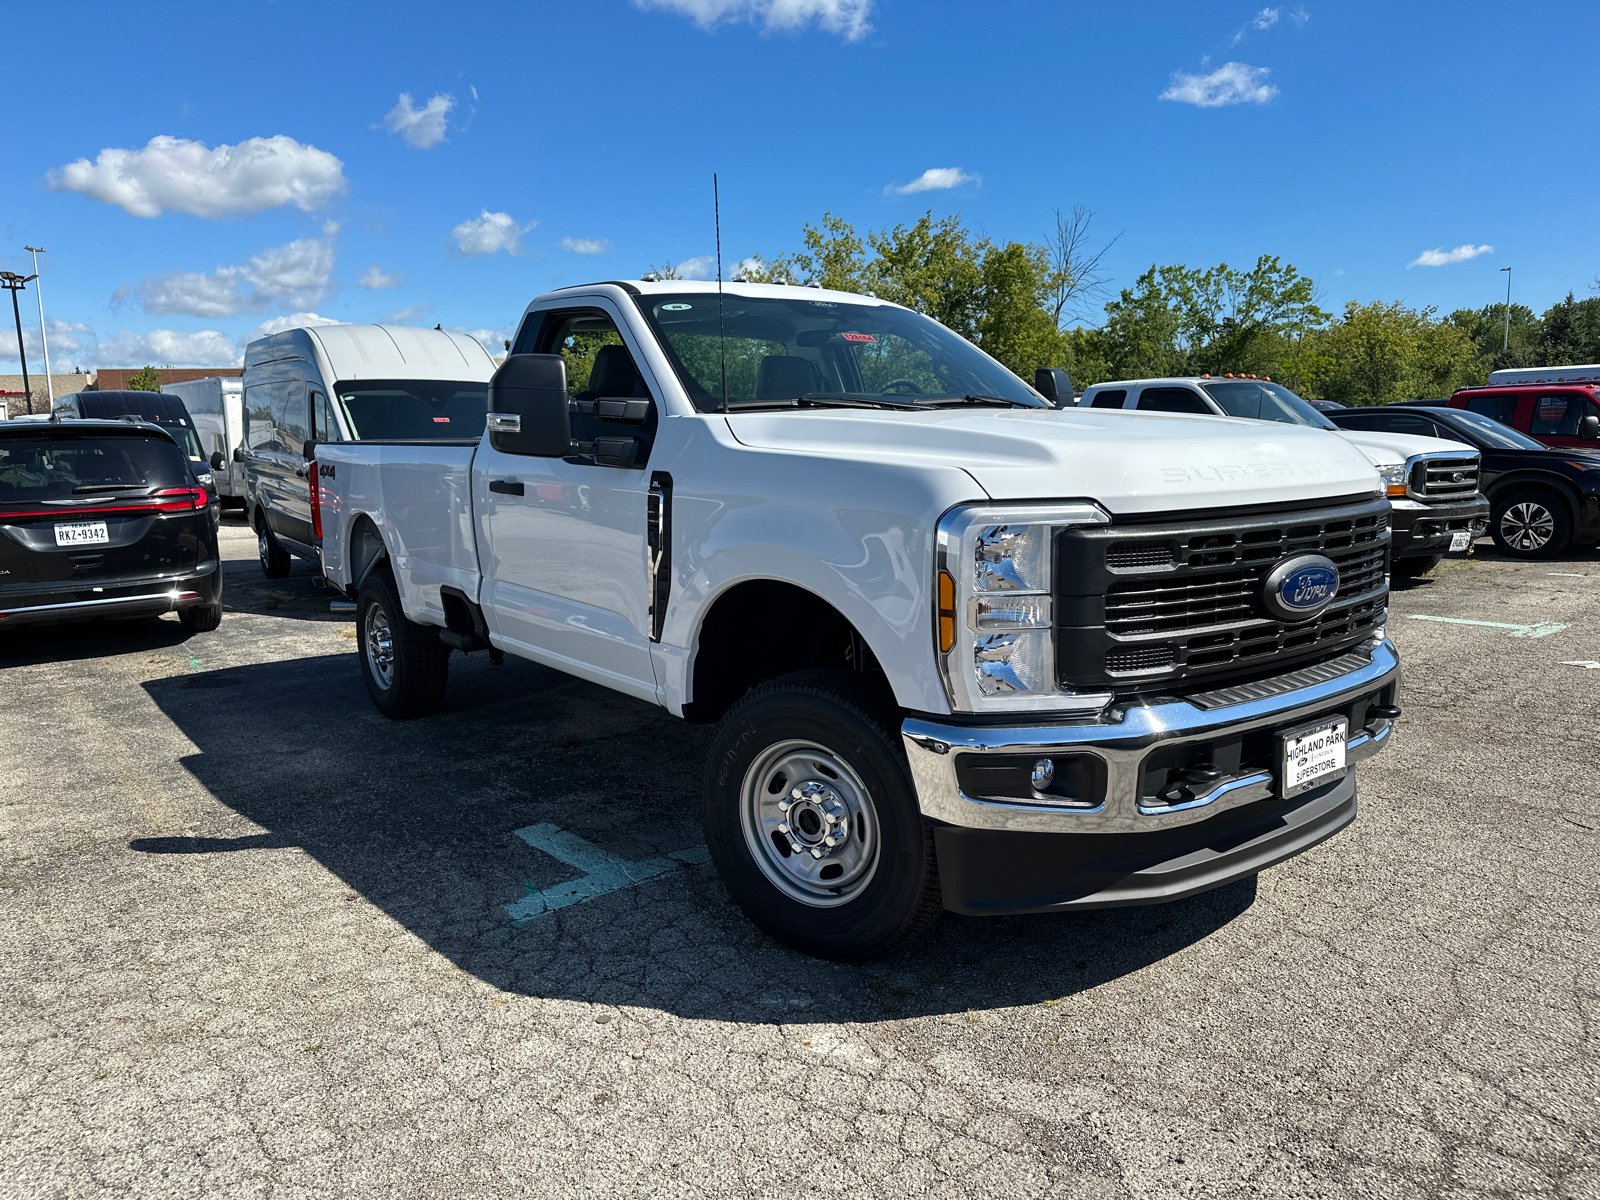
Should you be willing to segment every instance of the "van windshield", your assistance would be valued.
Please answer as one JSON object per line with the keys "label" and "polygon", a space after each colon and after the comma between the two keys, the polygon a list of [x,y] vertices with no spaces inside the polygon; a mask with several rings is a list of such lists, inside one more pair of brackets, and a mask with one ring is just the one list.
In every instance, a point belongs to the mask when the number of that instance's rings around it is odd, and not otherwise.
{"label": "van windshield", "polygon": [[486,425],[488,382],[484,381],[362,380],[339,383],[334,386],[353,437],[359,440],[475,440],[481,437]]}
{"label": "van windshield", "polygon": [[716,411],[723,401],[723,357],[726,361],[726,395],[730,406],[788,405],[807,399],[853,401],[880,406],[915,408],[977,397],[1025,407],[1050,407],[1021,380],[962,338],[925,316],[894,306],[851,303],[807,296],[804,288],[795,288],[795,297],[756,297],[725,293],[720,310],[715,293],[651,294],[637,299],[694,404],[701,411]]}

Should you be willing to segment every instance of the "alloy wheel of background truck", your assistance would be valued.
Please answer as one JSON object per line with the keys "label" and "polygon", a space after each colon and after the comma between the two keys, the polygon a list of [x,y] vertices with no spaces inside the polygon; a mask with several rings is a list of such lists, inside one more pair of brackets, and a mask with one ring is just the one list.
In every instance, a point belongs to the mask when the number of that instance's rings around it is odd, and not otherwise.
{"label": "alloy wheel of background truck", "polygon": [[809,955],[841,961],[862,961],[887,955],[915,937],[941,913],[941,900],[931,832],[923,821],[897,734],[898,712],[880,690],[848,671],[812,670],[790,674],[753,689],[722,718],[709,752],[701,814],[711,856],[731,893],[751,920],[776,940]]}
{"label": "alloy wheel of background truck", "polygon": [[264,576],[268,578],[283,578],[289,575],[291,568],[291,556],[277,541],[266,522],[266,518],[262,515],[259,519],[258,536],[258,555]]}
{"label": "alloy wheel of background truck", "polygon": [[357,641],[364,682],[375,705],[386,716],[397,721],[432,714],[442,702],[448,679],[449,649],[439,642],[434,628],[418,624],[405,618],[393,577],[385,570],[372,571],[360,588],[357,604]]}
{"label": "alloy wheel of background truck", "polygon": [[1522,558],[1543,558],[1555,556],[1565,550],[1571,538],[1571,522],[1564,505],[1556,495],[1541,489],[1531,489],[1515,492],[1495,503],[1490,525],[1493,540],[1502,552]]}

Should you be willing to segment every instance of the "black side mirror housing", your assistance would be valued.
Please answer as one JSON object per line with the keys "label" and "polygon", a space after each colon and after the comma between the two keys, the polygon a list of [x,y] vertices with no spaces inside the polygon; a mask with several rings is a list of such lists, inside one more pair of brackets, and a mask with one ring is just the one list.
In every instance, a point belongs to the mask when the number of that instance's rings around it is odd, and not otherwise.
{"label": "black side mirror housing", "polygon": [[232,451],[232,461],[235,463],[245,463],[245,458],[243,447],[235,447]]}
{"label": "black side mirror housing", "polygon": [[1073,407],[1075,402],[1072,383],[1066,371],[1060,368],[1037,368],[1035,374],[1035,389],[1057,408]]}
{"label": "black side mirror housing", "polygon": [[518,354],[508,356],[492,377],[488,389],[488,430],[492,447],[503,453],[540,457],[564,457],[572,453],[571,421],[564,359],[556,354]]}
{"label": "black side mirror housing", "polygon": [[220,451],[214,451],[211,455],[208,461],[213,471],[222,471],[224,464],[224,459]]}
{"label": "black side mirror housing", "polygon": [[308,462],[313,461],[316,456],[317,443],[310,439],[305,439],[302,444],[302,455],[304,460]]}
{"label": "black side mirror housing", "polygon": [[1589,415],[1582,418],[1579,424],[1578,433],[1579,438],[1585,440],[1600,440],[1600,416]]}

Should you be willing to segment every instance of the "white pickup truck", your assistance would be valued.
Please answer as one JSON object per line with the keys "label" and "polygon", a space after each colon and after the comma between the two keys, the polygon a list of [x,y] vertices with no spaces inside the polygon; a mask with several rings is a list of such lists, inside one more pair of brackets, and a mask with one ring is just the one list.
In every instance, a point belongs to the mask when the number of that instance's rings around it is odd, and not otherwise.
{"label": "white pickup truck", "polygon": [[488,428],[480,441],[328,442],[315,446],[317,538],[329,583],[357,600],[359,665],[374,703],[389,717],[419,717],[442,703],[451,649],[519,655],[653,703],[692,722],[717,722],[700,801],[708,848],[735,899],[773,937],[810,954],[850,961],[886,954],[946,909],[976,915],[1164,902],[1254,874],[1329,837],[1356,816],[1354,764],[1385,746],[1398,713],[1398,656],[1385,635],[1390,507],[1372,463],[1343,437],[1322,430],[1225,418],[1051,407],[1044,397],[960,337],[915,312],[871,298],[804,286],[602,282],[537,297],[490,385]]}

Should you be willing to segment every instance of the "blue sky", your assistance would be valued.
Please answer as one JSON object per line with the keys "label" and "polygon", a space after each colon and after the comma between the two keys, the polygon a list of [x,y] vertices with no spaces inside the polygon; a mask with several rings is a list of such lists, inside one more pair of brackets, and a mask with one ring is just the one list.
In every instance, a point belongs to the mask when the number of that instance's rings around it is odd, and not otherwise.
{"label": "blue sky", "polygon": [[[1594,55],[1600,7],[1590,3],[1058,3],[964,4],[902,0],[589,0],[581,4],[343,6],[289,1],[120,6],[58,2],[7,7],[13,65],[12,97],[33,91],[1,135],[0,268],[32,271],[23,244],[40,245],[54,368],[236,363],[244,339],[306,313],[340,321],[390,320],[471,330],[492,344],[541,290],[593,279],[636,277],[650,265],[712,254],[710,173],[721,173],[724,261],[795,249],[803,224],[829,210],[866,229],[954,211],[995,239],[1043,239],[1056,208],[1089,205],[1102,235],[1122,234],[1106,261],[1116,288],[1153,263],[1246,264],[1275,253],[1317,280],[1325,307],[1380,298],[1447,309],[1495,303],[1513,266],[1515,299],[1541,310],[1569,291],[1588,295],[1600,265],[1600,231],[1589,166],[1596,149]],[[22,310],[31,370],[42,370],[32,292]],[[15,339],[6,321],[0,370],[15,370]]]}

